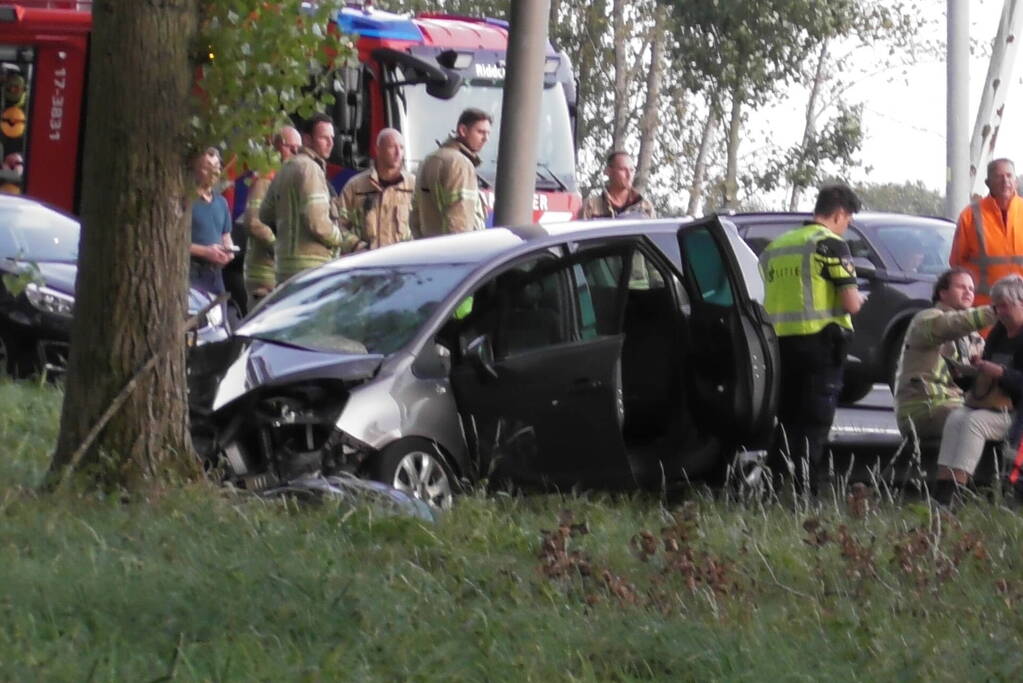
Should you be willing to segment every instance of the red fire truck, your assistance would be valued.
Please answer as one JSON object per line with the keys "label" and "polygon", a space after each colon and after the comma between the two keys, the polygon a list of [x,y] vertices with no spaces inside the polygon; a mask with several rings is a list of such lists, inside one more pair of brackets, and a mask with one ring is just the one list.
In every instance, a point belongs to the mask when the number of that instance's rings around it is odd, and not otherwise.
{"label": "red fire truck", "polygon": [[[494,117],[494,135],[482,152],[479,173],[486,197],[492,201],[498,149],[508,28],[504,21],[434,14],[406,17],[374,9],[368,5],[339,8],[334,21],[340,30],[354,37],[359,59],[340,69],[333,80],[335,102],[331,109],[338,137],[331,165],[332,182],[338,190],[349,177],[369,164],[376,134],[384,127],[395,127],[405,135],[407,160],[411,171],[450,134],[461,111],[468,106],[484,109]],[[25,160],[21,191],[72,213],[78,209],[87,54],[91,24],[91,0],[0,0],[0,64],[4,86],[0,90],[0,135],[4,156],[19,152]],[[581,205],[576,177],[574,136],[575,82],[568,57],[547,46],[533,218],[540,223],[567,220],[578,215]],[[239,182],[235,189],[235,213],[240,212],[247,186]],[[0,190],[7,174],[0,169]]]}
{"label": "red fire truck", "polygon": [[0,136],[4,160],[19,153],[25,163],[19,179],[16,169],[0,169],[0,189],[17,189],[71,213],[77,208],[80,179],[82,128],[81,124],[87,68],[87,53],[91,23],[90,3],[67,0],[24,0],[17,3],[1,2],[0,9]]}

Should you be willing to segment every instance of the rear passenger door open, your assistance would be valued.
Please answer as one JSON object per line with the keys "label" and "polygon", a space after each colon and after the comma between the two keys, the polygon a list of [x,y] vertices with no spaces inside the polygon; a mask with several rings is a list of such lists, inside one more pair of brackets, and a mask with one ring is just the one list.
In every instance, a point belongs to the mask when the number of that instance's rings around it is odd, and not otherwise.
{"label": "rear passenger door open", "polygon": [[750,299],[743,277],[759,277],[758,271],[743,273],[724,228],[715,216],[680,227],[678,235],[686,287],[691,301],[688,347],[692,353],[687,370],[693,408],[718,433],[731,441],[748,448],[764,448],[769,444],[776,414],[778,353],[775,334],[760,303]]}

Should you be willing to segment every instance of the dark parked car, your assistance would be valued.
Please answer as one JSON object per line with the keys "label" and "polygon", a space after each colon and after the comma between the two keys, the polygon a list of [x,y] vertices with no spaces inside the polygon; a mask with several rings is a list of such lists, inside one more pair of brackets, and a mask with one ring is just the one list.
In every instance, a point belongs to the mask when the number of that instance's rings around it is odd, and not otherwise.
{"label": "dark parked car", "polygon": [[[61,372],[66,365],[73,307],[80,230],[78,220],[30,199],[0,194],[0,341],[0,368],[13,376],[24,376],[34,371]],[[208,312],[188,340],[190,346],[224,340],[229,334],[221,307],[215,307]],[[188,298],[189,314],[196,314],[214,300],[207,293],[191,289]]]}
{"label": "dark parked car", "polygon": [[686,479],[720,474],[737,451],[767,448],[775,424],[777,342],[761,306],[763,289],[754,255],[731,227],[712,220],[626,220],[493,230],[415,241],[353,255],[294,277],[253,310],[233,337],[235,358],[224,374],[206,422],[195,425],[212,444],[208,456],[236,486],[260,490],[316,472],[330,476],[352,474],[377,479],[441,507],[449,503],[456,480],[511,480],[522,483],[622,488],[671,486]]}
{"label": "dark parked car", "polygon": [[[893,384],[895,369],[908,323],[914,314],[929,306],[934,283],[940,273],[947,269],[955,224],[945,219],[889,213],[862,212],[856,215],[844,238],[849,245],[857,271],[860,289],[870,296],[853,320],[855,331],[850,347],[842,400],[850,404],[864,397],[875,382]],[[726,216],[758,256],[772,239],[812,218],[808,213],[751,213]]]}

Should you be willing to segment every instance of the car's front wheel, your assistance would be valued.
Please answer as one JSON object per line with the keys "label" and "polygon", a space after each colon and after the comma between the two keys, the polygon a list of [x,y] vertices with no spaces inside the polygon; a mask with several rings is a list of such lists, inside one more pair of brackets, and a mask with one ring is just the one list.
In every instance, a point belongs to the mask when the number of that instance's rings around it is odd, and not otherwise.
{"label": "car's front wheel", "polygon": [[0,371],[5,373],[12,378],[18,378],[28,374],[30,365],[24,344],[20,344],[9,336],[8,334],[0,333]]}
{"label": "car's front wheel", "polygon": [[372,478],[427,503],[434,508],[446,509],[452,506],[454,487],[454,479],[438,446],[427,440],[415,438],[400,441],[384,449],[376,459],[372,471]]}

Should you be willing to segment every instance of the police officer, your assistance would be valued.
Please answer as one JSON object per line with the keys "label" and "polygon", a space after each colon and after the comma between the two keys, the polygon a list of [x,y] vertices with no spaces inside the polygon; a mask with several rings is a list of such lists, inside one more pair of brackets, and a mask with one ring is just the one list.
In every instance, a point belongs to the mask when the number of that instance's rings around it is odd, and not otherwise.
{"label": "police officer", "polygon": [[797,489],[816,493],[826,480],[827,468],[823,458],[826,439],[832,423],[842,382],[842,371],[848,337],[852,331],[851,315],[859,312],[863,299],[857,288],[856,275],[849,249],[842,237],[861,204],[854,192],[846,185],[833,185],[820,189],[811,220],[771,241],[761,256],[760,263],[765,283],[765,307],[778,334],[781,357],[781,391],[779,413],[781,431],[772,450],[771,460],[776,472],[782,471],[782,464],[791,464]]}

